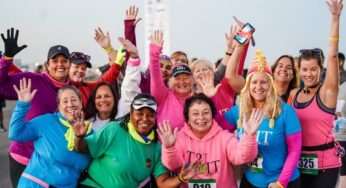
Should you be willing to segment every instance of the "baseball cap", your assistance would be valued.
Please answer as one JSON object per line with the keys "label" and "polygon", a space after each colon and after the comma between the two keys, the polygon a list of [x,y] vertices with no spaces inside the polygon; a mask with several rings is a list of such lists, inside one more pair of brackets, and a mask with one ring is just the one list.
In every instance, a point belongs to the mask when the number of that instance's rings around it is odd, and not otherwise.
{"label": "baseball cap", "polygon": [[139,93],[134,99],[131,105],[132,108],[136,110],[138,110],[147,107],[155,111],[157,110],[157,105],[154,99],[154,97],[149,94],[143,93]]}
{"label": "baseball cap", "polygon": [[192,75],[191,69],[188,66],[188,65],[180,63],[180,64],[175,65],[172,70],[172,77],[176,77],[178,74],[185,73],[191,75]]}
{"label": "baseball cap", "polygon": [[48,59],[51,59],[55,57],[56,55],[61,54],[65,56],[67,57],[65,58],[69,58],[70,56],[70,54],[68,48],[64,47],[66,46],[58,45],[54,45],[56,46],[52,46],[49,50],[48,55]]}
{"label": "baseball cap", "polygon": [[88,68],[92,68],[92,64],[90,63],[90,59],[91,57],[90,56],[85,54],[81,52],[72,52],[70,57],[71,63],[78,65],[81,64],[85,63],[86,64]]}

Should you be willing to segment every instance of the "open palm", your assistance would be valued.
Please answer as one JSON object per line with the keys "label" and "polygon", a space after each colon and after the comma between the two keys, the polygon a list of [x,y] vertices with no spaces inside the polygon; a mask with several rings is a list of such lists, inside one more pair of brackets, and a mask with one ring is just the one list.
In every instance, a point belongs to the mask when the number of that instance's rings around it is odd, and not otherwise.
{"label": "open palm", "polygon": [[26,78],[24,78],[20,80],[20,85],[18,90],[18,87],[15,85],[13,85],[14,88],[18,96],[18,101],[26,102],[30,102],[33,98],[35,95],[37,91],[37,89],[36,89],[31,92],[31,79],[28,79],[28,82]]}
{"label": "open palm", "polygon": [[175,143],[177,138],[178,128],[175,128],[173,133],[171,127],[171,126],[168,120],[163,120],[163,122],[162,122],[157,130],[158,134],[160,137],[163,145],[167,148],[168,148],[172,147]]}
{"label": "open palm", "polygon": [[252,112],[248,121],[245,115],[243,115],[243,123],[244,131],[249,135],[255,135],[264,117],[264,114],[258,109],[253,108]]}

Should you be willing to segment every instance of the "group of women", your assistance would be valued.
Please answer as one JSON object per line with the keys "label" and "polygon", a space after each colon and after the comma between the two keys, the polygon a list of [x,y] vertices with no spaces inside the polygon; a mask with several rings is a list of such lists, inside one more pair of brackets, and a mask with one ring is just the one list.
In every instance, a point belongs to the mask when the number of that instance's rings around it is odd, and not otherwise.
{"label": "group of women", "polygon": [[[226,38],[227,49],[221,64],[217,67],[208,60],[200,59],[188,63],[186,54],[178,52],[170,57],[161,54],[163,43],[163,33],[156,31],[151,36],[149,68],[144,76],[140,70],[140,61],[134,34],[138,9],[133,6],[126,11],[125,38],[118,39],[126,53],[114,50],[110,42],[110,37],[100,29],[95,30],[95,39],[108,55],[111,68],[96,82],[84,82],[86,68],[91,68],[90,57],[80,52],[69,53],[68,49],[60,44],[49,49],[45,73],[10,73],[14,56],[27,46],[18,46],[18,30],[9,29],[6,36],[1,34],[6,49],[0,61],[0,97],[18,100],[10,123],[9,137],[13,142],[9,150],[11,180],[14,187],[130,187],[147,186],[148,177],[159,187],[239,187],[233,166],[241,164],[243,175],[240,182],[240,188],[267,187],[271,188],[284,187],[335,187],[337,183],[342,149],[336,142],[332,132],[339,83],[338,68],[339,20],[343,5],[342,0],[330,0],[327,4],[332,17],[327,58],[326,79],[320,83],[320,76],[323,66],[322,51],[315,49],[305,49],[300,51],[297,68],[294,64],[294,59],[288,55],[282,55],[270,68],[263,52],[258,50],[245,78],[241,76],[249,42],[240,44],[233,40],[238,31],[237,27],[232,27]],[[114,85],[122,66],[126,67],[120,93],[115,90]],[[304,87],[298,88],[298,77],[302,80]],[[239,92],[239,105],[235,105],[235,96]],[[150,94],[142,92],[144,86],[149,88]],[[244,24],[236,19],[239,28]],[[175,172],[177,176],[171,176],[169,172]]]}

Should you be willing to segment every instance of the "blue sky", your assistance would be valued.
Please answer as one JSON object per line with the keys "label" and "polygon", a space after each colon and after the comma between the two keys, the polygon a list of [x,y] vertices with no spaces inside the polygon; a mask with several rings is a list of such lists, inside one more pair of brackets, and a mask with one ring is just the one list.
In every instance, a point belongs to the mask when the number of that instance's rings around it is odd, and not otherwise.
{"label": "blue sky", "polygon": [[[286,54],[297,56],[299,49],[320,47],[326,52],[330,27],[330,15],[324,0],[292,0],[288,1],[280,0],[212,0],[169,0],[171,37],[171,51],[182,50],[187,52],[190,57],[206,58],[215,61],[224,54],[225,48],[224,34],[234,22],[231,16],[236,15],[242,21],[251,23],[256,29],[255,35],[256,47],[251,47],[247,59],[246,66],[253,59],[254,49],[262,49],[270,62],[271,65],[275,59],[281,55]],[[2,0],[0,32],[6,32],[6,28],[13,27],[20,29],[19,43],[29,45],[26,49],[16,56],[26,63],[43,62],[46,58],[49,47],[56,44],[62,44],[66,46],[72,51],[81,51],[92,56],[91,62],[96,66],[107,62],[107,58],[104,52],[93,39],[94,29],[98,26],[110,32],[113,45],[118,48],[119,44],[116,38],[123,35],[123,22],[126,8],[130,5],[137,5],[140,9],[139,16],[144,17],[144,0],[61,0],[57,1],[47,0]],[[345,40],[346,34],[346,14],[345,9],[341,17],[340,38],[340,51],[346,53],[346,44]],[[144,56],[144,22],[140,22],[136,30],[140,55]],[[4,49],[1,41],[0,49]]]}

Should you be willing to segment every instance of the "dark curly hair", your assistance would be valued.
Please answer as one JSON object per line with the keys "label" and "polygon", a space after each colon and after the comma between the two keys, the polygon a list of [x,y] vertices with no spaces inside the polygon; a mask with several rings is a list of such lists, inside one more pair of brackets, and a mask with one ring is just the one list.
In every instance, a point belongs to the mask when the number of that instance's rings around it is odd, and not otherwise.
{"label": "dark curly hair", "polygon": [[101,82],[97,84],[93,89],[88,100],[85,110],[85,119],[96,118],[98,111],[96,108],[95,100],[97,91],[101,86],[105,86],[109,87],[114,98],[114,106],[110,115],[110,121],[114,121],[116,116],[118,112],[118,104],[119,98],[118,94],[115,89],[112,85],[106,82]]}
{"label": "dark curly hair", "polygon": [[183,114],[184,114],[185,121],[188,122],[189,118],[189,113],[190,107],[191,107],[193,103],[198,102],[204,102],[208,104],[210,106],[212,114],[212,118],[214,118],[216,115],[216,111],[217,111],[215,106],[212,100],[209,98],[203,93],[199,93],[187,99],[186,100],[184,106]]}

